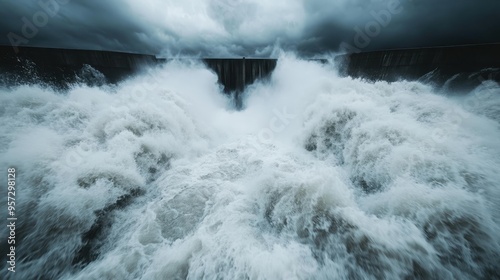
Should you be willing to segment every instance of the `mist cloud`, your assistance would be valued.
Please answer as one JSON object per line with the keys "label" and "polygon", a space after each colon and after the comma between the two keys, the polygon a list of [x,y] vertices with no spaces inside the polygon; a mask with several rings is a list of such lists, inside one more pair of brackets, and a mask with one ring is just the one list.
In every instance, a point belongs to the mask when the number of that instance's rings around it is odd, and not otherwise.
{"label": "mist cloud", "polygon": [[[0,0],[0,44],[8,45],[13,41],[19,45],[125,51],[160,54],[165,56],[189,55],[229,57],[234,56],[255,56],[264,57],[273,56],[277,49],[292,50],[304,55],[312,56],[338,51],[343,43],[363,51],[392,48],[500,42],[500,25],[497,18],[500,10],[500,1],[492,0],[475,1],[471,0],[336,0],[314,0],[276,1],[254,0],[187,0],[183,1],[167,0],[106,0],[42,0],[38,1],[18,0]],[[55,2],[59,8],[52,16],[48,11],[47,23],[39,26],[35,36],[29,38],[22,34],[27,20],[36,27],[36,23],[44,23],[42,5],[55,7]],[[383,15],[391,4],[401,12],[390,14],[390,20],[383,22],[388,18],[375,18],[377,14]],[[368,39],[359,44],[363,35]],[[378,21],[379,29],[375,25]]]}

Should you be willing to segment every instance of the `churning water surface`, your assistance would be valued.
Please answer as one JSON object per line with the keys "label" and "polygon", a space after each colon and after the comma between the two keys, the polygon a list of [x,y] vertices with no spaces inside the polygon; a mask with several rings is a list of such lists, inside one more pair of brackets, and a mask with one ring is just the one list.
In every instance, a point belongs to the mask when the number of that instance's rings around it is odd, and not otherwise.
{"label": "churning water surface", "polygon": [[[8,279],[476,279],[500,279],[500,86],[492,82],[485,82],[470,93],[458,95],[417,82],[371,82],[339,76],[332,65],[305,61],[284,55],[269,80],[252,85],[245,91],[242,110],[235,110],[230,99],[222,93],[215,74],[200,64],[172,62],[113,86],[90,87],[77,84],[64,94],[35,84],[0,90],[0,166],[17,168],[17,273],[7,275]],[[7,232],[4,226],[1,232],[1,249],[5,253]],[[7,197],[3,179],[1,197]],[[6,207],[1,206],[2,217],[6,216]]]}

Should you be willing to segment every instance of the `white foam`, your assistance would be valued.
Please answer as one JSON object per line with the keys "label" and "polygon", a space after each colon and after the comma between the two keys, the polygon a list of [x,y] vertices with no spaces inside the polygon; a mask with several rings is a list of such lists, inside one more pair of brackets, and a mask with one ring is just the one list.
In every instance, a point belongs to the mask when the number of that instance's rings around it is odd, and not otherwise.
{"label": "white foam", "polygon": [[[331,65],[322,65],[283,55],[269,82],[256,83],[247,90],[242,111],[236,111],[221,92],[214,74],[199,64],[173,62],[126,81],[114,88],[76,87],[64,94],[33,86],[1,92],[0,161],[2,166],[17,167],[19,231],[24,233],[17,276],[29,279],[40,275],[73,279],[293,279],[403,278],[411,276],[465,279],[497,276],[500,247],[500,192],[498,188],[500,164],[498,97],[489,94],[486,103],[475,93],[498,89],[498,85],[486,84],[465,97],[449,97],[417,82],[373,83],[338,76]],[[82,239],[97,256],[83,267],[74,266],[75,258],[81,257]],[[99,221],[104,226],[93,236],[81,239]]]}

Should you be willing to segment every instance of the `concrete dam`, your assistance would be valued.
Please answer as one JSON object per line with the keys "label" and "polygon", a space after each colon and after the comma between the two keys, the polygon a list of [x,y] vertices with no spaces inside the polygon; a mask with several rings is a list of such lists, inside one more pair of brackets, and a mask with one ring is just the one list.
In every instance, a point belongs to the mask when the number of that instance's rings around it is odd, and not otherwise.
{"label": "concrete dam", "polygon": [[[362,78],[370,80],[383,80],[391,82],[399,79],[416,80],[421,80],[441,86],[446,83],[457,86],[474,86],[486,79],[500,81],[500,44],[483,45],[406,49],[355,53],[337,56],[335,60],[340,68],[340,73],[356,78]],[[150,55],[105,51],[79,50],[24,47],[20,47],[16,53],[11,46],[0,46],[0,84],[17,84],[42,82],[59,88],[63,88],[78,80],[83,68],[88,65],[102,73],[103,83],[116,83],[139,71],[142,67],[162,63],[169,60]],[[219,82],[224,88],[224,92],[239,92],[257,80],[268,77],[276,67],[277,59],[271,59],[239,58],[235,59],[215,58],[206,58],[202,61],[213,71],[217,74]]]}
{"label": "concrete dam", "polygon": [[[25,82],[37,82],[41,81],[50,85],[62,88],[75,81],[84,66],[88,65],[102,73],[108,83],[116,83],[137,72],[143,67],[165,62],[169,60],[151,55],[103,51],[60,49],[25,47],[20,47],[17,53],[10,46],[0,46],[0,84],[13,84]],[[217,74],[219,82],[224,88],[224,92],[242,91],[248,85],[271,74],[277,63],[277,59],[225,59],[207,58],[202,60],[208,67]]]}
{"label": "concrete dam", "polygon": [[243,91],[246,86],[258,80],[269,76],[277,65],[277,59],[244,59],[203,59],[204,63],[217,74],[220,83],[224,86],[225,92],[238,91]]}
{"label": "concrete dam", "polygon": [[19,78],[25,82],[32,82],[31,79],[37,79],[50,85],[61,86],[65,83],[75,82],[75,78],[84,65],[89,65],[103,74],[108,82],[115,83],[138,70],[141,66],[158,62],[155,56],[138,54],[103,51],[60,49],[27,47],[19,47],[17,53],[11,46],[0,46],[0,70],[3,78],[12,80],[3,82],[15,82]]}
{"label": "concrete dam", "polygon": [[343,74],[353,77],[371,80],[382,80],[390,82],[401,79],[412,80],[421,80],[441,86],[448,82],[449,86],[466,87],[476,86],[479,82],[486,80],[494,80],[500,83],[500,44],[486,44],[484,45],[475,45],[440,47],[407,49],[400,49],[355,53],[337,56],[335,60],[340,65],[340,69]]}

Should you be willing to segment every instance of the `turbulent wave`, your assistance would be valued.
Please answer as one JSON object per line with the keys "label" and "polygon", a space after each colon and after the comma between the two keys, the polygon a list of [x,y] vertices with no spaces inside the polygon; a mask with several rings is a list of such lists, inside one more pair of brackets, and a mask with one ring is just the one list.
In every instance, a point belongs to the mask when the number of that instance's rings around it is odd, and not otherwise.
{"label": "turbulent wave", "polygon": [[[90,87],[77,84],[65,93],[34,85],[3,89],[0,95],[0,160],[2,168],[15,167],[17,171],[17,265],[15,274],[8,274],[8,279],[491,279],[500,277],[500,99],[498,84],[485,82],[466,95],[454,95],[418,82],[373,83],[338,76],[334,67],[283,56],[270,80],[252,85],[245,91],[243,110],[235,110],[230,100],[222,94],[215,75],[202,65],[172,62],[111,87]],[[6,240],[7,233],[4,226],[0,240]],[[1,242],[3,253],[7,242]]]}

